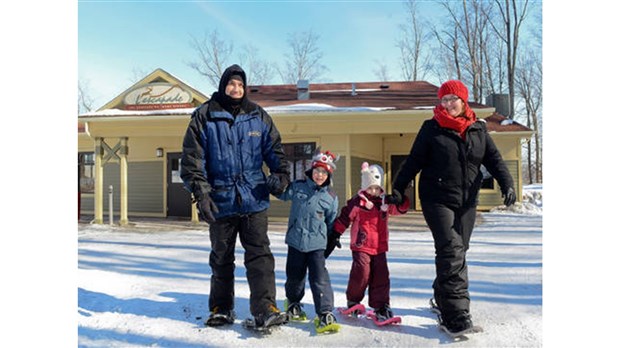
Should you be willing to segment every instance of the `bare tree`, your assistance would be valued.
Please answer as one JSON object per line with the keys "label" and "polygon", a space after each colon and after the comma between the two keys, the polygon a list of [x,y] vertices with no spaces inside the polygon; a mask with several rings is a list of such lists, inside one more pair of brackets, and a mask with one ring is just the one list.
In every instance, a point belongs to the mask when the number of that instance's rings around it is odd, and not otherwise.
{"label": "bare tree", "polygon": [[284,83],[296,84],[298,80],[315,80],[321,76],[324,72],[328,70],[326,66],[322,65],[321,61],[323,54],[318,45],[319,36],[311,31],[290,33],[287,42],[291,51],[285,55],[286,59],[284,64],[284,68],[278,69],[281,78]]}
{"label": "bare tree", "polygon": [[397,41],[397,46],[400,50],[400,60],[402,75],[405,80],[415,81],[424,79],[427,72],[429,70],[430,60],[429,56],[424,57],[422,47],[426,34],[424,28],[424,24],[421,22],[417,7],[417,1],[413,0],[405,0],[404,4],[407,14],[407,23],[400,26],[402,36]]}
{"label": "bare tree", "polygon": [[504,88],[505,78],[504,67],[503,42],[500,40],[494,40],[489,37],[491,34],[487,31],[487,37],[484,41],[485,48],[482,52],[483,63],[484,67],[483,80],[483,86],[485,91],[489,94],[501,93]]}
{"label": "bare tree", "polygon": [[382,60],[375,60],[376,65],[376,69],[374,70],[373,71],[375,75],[379,81],[389,81],[390,79],[388,68],[384,61]]}
{"label": "bare tree", "polygon": [[263,85],[270,82],[273,78],[275,71],[272,64],[267,61],[260,59],[257,48],[252,45],[245,45],[242,52],[239,57],[239,60],[246,73],[248,85]]}
{"label": "bare tree", "polygon": [[78,79],[78,115],[83,113],[92,111],[93,107],[94,99],[90,95],[89,87],[89,83]]}
{"label": "bare tree", "polygon": [[458,32],[454,26],[449,30],[443,30],[433,27],[432,32],[440,46],[434,50],[433,56],[436,62],[432,66],[432,71],[438,78],[440,82],[455,78],[461,80],[462,78],[461,66],[459,62],[458,55],[459,49]]}
{"label": "bare tree", "polygon": [[458,36],[454,35],[455,38],[459,37],[462,41],[464,50],[462,52],[458,51],[458,46],[454,47],[453,51],[455,55],[455,63],[461,64],[469,76],[468,76],[474,101],[481,102],[483,93],[485,87],[483,81],[484,77],[485,65],[484,58],[487,50],[486,43],[488,39],[487,19],[484,15],[485,7],[490,6],[486,2],[478,0],[463,0],[460,6],[455,5],[454,1],[445,1],[440,4],[447,10],[450,20],[447,27],[453,27]]}
{"label": "bare tree", "polygon": [[233,50],[233,46],[231,42],[227,43],[219,37],[217,30],[205,34],[205,36],[199,39],[191,35],[191,45],[198,55],[197,61],[188,62],[188,66],[196,71],[201,75],[207,78],[213,87],[217,89],[219,85],[219,81],[225,69],[227,68],[230,56]]}
{"label": "bare tree", "polygon": [[[519,94],[525,106],[527,120],[525,125],[534,130],[534,150],[530,141],[526,144],[527,148],[527,156],[526,160],[527,166],[527,176],[530,183],[537,182],[542,182],[542,129],[540,126],[542,122],[541,110],[542,108],[542,63],[540,57],[535,53],[531,53],[521,56],[519,67],[516,72],[516,83]],[[535,161],[532,165],[532,159]]]}
{"label": "bare tree", "polygon": [[132,70],[132,78],[130,79],[130,83],[135,83],[139,81],[148,75],[148,74],[153,71],[148,72],[144,69],[141,67],[134,67]]}
{"label": "bare tree", "polygon": [[526,17],[529,0],[493,0],[494,7],[500,15],[502,20],[501,27],[497,25],[492,21],[489,22],[495,32],[506,44],[506,58],[507,76],[509,95],[509,113],[508,117],[512,119],[514,117],[515,99],[515,81],[517,58],[517,52],[519,41],[519,34],[522,23]]}

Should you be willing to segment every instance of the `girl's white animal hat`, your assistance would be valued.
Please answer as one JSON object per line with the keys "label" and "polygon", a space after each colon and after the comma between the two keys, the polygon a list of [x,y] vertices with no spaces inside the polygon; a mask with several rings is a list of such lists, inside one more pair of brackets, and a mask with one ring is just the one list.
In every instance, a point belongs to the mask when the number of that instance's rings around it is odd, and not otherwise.
{"label": "girl's white animal hat", "polygon": [[373,185],[379,186],[383,191],[385,191],[383,183],[384,172],[382,167],[378,165],[369,165],[368,162],[363,162],[361,169],[361,189],[365,191],[369,187]]}

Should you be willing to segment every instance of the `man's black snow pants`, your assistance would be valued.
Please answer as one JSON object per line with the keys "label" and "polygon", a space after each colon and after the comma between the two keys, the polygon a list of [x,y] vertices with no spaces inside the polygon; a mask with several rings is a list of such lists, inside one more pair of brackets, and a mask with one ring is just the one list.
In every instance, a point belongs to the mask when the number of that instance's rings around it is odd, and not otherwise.
{"label": "man's black snow pants", "polygon": [[250,311],[253,317],[266,312],[270,305],[276,305],[275,273],[274,269],[275,265],[274,258],[270,249],[270,242],[267,235],[268,225],[267,210],[261,212],[240,216],[235,216],[222,218],[211,224],[209,229],[211,244],[211,251],[209,261],[212,270],[209,303],[209,308],[212,312],[216,306],[225,309],[234,309],[234,286],[235,252],[236,238],[238,233],[242,245],[245,250],[244,257],[244,263],[246,270],[246,275],[250,290]]}
{"label": "man's black snow pants", "polygon": [[468,273],[466,258],[466,253],[469,248],[469,243],[475,222],[476,214],[476,207],[461,208],[455,209],[442,204],[426,204],[422,203],[423,214],[434,238],[436,275],[433,285],[435,300],[441,311],[443,320],[449,321],[460,312],[464,311],[469,313],[470,303]]}

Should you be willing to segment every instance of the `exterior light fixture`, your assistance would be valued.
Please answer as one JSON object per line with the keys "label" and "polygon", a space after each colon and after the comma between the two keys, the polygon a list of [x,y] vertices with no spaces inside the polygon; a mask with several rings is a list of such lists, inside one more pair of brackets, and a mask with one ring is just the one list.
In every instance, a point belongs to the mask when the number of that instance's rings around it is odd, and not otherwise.
{"label": "exterior light fixture", "polygon": [[162,147],[161,149],[160,147],[156,149],[156,157],[160,158],[163,157],[164,152]]}

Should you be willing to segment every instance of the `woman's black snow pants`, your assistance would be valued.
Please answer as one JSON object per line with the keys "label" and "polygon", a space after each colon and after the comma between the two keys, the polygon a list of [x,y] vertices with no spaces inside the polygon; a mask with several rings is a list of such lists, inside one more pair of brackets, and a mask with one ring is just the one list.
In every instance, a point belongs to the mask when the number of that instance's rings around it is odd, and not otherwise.
{"label": "woman's black snow pants", "polygon": [[475,222],[476,216],[476,207],[461,208],[455,209],[442,204],[426,204],[422,203],[423,214],[434,238],[436,275],[433,285],[435,300],[441,311],[443,320],[449,321],[460,312],[469,312],[470,304],[468,273],[466,258],[466,253],[469,248],[469,243]]}

